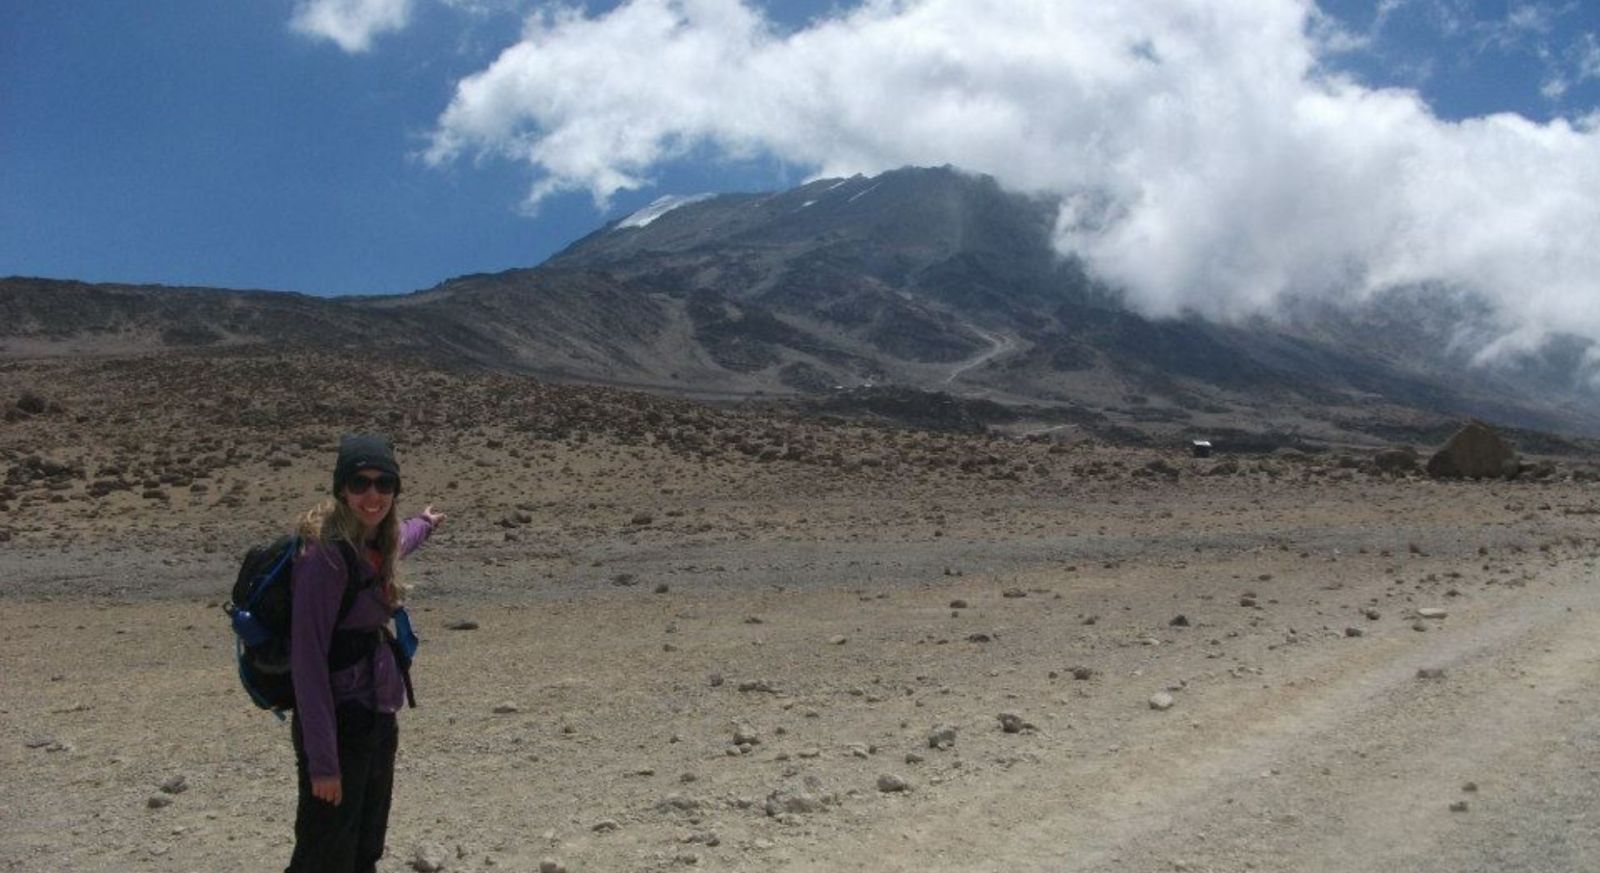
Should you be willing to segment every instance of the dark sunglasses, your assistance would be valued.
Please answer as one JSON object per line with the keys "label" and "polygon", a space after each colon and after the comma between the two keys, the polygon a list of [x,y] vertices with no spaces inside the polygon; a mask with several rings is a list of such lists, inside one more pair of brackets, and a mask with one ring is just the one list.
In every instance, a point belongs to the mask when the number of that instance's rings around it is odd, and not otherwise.
{"label": "dark sunglasses", "polygon": [[369,487],[374,487],[379,494],[387,495],[395,493],[399,485],[398,477],[387,474],[376,476],[365,476],[357,475],[350,478],[346,484],[346,492],[357,495],[365,493]]}

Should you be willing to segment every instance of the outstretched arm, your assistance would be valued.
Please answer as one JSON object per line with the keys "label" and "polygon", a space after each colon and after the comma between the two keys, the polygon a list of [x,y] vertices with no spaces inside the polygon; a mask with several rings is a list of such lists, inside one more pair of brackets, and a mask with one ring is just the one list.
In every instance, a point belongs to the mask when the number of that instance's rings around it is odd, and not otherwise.
{"label": "outstretched arm", "polygon": [[408,555],[422,544],[434,530],[444,523],[446,515],[438,511],[430,504],[424,508],[420,514],[404,522],[401,528],[401,538],[400,553],[402,557]]}

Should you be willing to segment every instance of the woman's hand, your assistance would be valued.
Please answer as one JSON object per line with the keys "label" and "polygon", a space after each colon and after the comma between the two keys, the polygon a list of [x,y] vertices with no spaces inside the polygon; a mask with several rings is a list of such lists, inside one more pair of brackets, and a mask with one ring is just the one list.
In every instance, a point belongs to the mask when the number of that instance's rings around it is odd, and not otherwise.
{"label": "woman's hand", "polygon": [[316,798],[337,807],[342,801],[342,786],[341,777],[337,776],[330,777],[313,777],[311,781],[312,785],[312,794]]}
{"label": "woman's hand", "polygon": [[420,516],[435,530],[441,525],[447,517],[445,513],[439,512],[430,504],[423,509]]}

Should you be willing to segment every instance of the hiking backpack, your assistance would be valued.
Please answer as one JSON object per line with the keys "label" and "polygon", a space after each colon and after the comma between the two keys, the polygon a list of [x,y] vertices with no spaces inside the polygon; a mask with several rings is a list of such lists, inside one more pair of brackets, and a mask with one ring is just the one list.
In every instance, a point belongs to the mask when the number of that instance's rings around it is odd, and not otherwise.
{"label": "hiking backpack", "polygon": [[[279,714],[294,707],[294,689],[290,660],[290,640],[292,611],[291,580],[294,560],[303,544],[299,537],[287,535],[249,549],[243,560],[228,603],[224,605],[236,637],[236,656],[240,681],[257,706]],[[355,663],[369,655],[382,640],[378,633],[336,630],[329,651],[329,667],[332,671]],[[344,621],[363,587],[354,550],[346,543],[338,543],[347,572],[346,584],[334,625],[335,629]]]}

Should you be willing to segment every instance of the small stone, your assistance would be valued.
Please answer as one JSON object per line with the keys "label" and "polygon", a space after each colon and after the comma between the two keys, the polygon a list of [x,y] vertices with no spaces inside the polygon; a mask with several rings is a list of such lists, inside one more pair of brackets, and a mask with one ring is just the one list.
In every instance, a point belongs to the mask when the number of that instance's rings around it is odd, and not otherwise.
{"label": "small stone", "polygon": [[694,812],[700,809],[702,803],[697,799],[676,793],[671,793],[657,803],[657,810],[664,812]]}
{"label": "small stone", "polygon": [[1469,808],[1469,804],[1464,800],[1460,800],[1450,803],[1449,810],[1456,813],[1467,812]]}
{"label": "small stone", "polygon": [[506,702],[497,705],[493,708],[493,712],[500,715],[511,714],[515,714],[520,712],[520,707],[514,703]]}
{"label": "small stone", "polygon": [[1364,631],[1360,628],[1351,626],[1344,629],[1344,636],[1348,638],[1358,638],[1364,636]]}
{"label": "small stone", "polygon": [[1443,668],[1419,668],[1416,673],[1416,678],[1424,680],[1438,680],[1444,678],[1445,672]]}
{"label": "small stone", "polygon": [[753,745],[759,744],[761,741],[759,734],[750,726],[743,724],[735,724],[733,735],[733,743],[738,746]]}
{"label": "small stone", "polygon": [[591,830],[596,833],[609,833],[614,832],[620,829],[620,824],[614,819],[606,818],[598,821],[591,826]]}
{"label": "small stone", "polygon": [[411,864],[412,869],[421,873],[435,873],[444,869],[445,865],[445,852],[442,847],[432,844],[425,844],[415,848]]}
{"label": "small stone", "polygon": [[1006,588],[1002,593],[1002,597],[1007,599],[1026,598],[1028,595],[1026,591],[1020,588]]}
{"label": "small stone", "polygon": [[1002,730],[1006,733],[1018,733],[1026,728],[1031,726],[1018,715],[1013,713],[1000,713],[997,717],[1000,723]]}
{"label": "small stone", "polygon": [[953,726],[945,725],[938,725],[931,730],[927,739],[928,747],[938,749],[949,749],[956,743],[957,731]]}
{"label": "small stone", "polygon": [[836,635],[831,637],[829,641],[831,645],[839,646],[847,644],[847,637],[840,635]]}
{"label": "small stone", "polygon": [[1095,674],[1094,670],[1087,667],[1080,666],[1070,669],[1074,680],[1081,681],[1086,681],[1092,679]]}
{"label": "small stone", "polygon": [[876,781],[879,792],[888,793],[900,793],[909,792],[912,787],[905,779],[895,774],[886,773],[878,776]]}
{"label": "small stone", "polygon": [[1381,612],[1375,608],[1368,608],[1363,611],[1364,616],[1368,619],[1374,621],[1381,619]]}
{"label": "small stone", "polygon": [[809,793],[781,789],[771,793],[766,799],[764,806],[766,814],[773,817],[783,814],[808,814],[822,811],[826,805],[821,799]]}
{"label": "small stone", "polygon": [[1416,609],[1416,615],[1420,618],[1437,620],[1446,618],[1448,614],[1447,610],[1441,608],[1431,607],[1424,607]]}
{"label": "small stone", "polygon": [[1159,711],[1165,711],[1171,709],[1175,703],[1173,696],[1169,693],[1163,691],[1151,696],[1148,701],[1150,708]]}
{"label": "small stone", "polygon": [[968,608],[968,602],[963,599],[955,599],[950,602],[949,607],[952,609],[963,609]]}
{"label": "small stone", "polygon": [[180,774],[172,777],[163,782],[160,786],[160,790],[164,793],[174,795],[183,793],[189,788],[185,775]]}
{"label": "small stone", "polygon": [[147,808],[154,809],[158,809],[166,807],[173,803],[173,799],[169,796],[161,794],[157,794],[149,797],[146,802]]}
{"label": "small stone", "polygon": [[1468,793],[1474,793],[1478,792],[1479,788],[1476,782],[1470,781],[1463,784],[1461,788],[1462,791]]}
{"label": "small stone", "polygon": [[1190,627],[1191,625],[1189,619],[1184,615],[1180,614],[1169,620],[1168,625],[1174,627]]}
{"label": "small stone", "polygon": [[476,621],[463,619],[449,622],[445,625],[446,629],[457,631],[470,631],[479,629],[480,625]]}
{"label": "small stone", "polygon": [[540,861],[539,866],[539,873],[567,873],[567,868],[555,859],[545,858]]}

